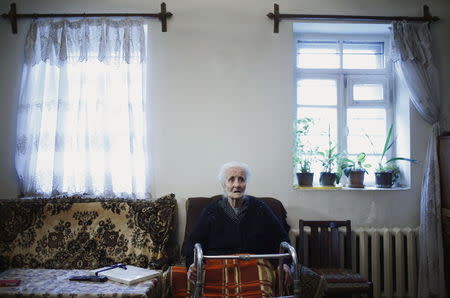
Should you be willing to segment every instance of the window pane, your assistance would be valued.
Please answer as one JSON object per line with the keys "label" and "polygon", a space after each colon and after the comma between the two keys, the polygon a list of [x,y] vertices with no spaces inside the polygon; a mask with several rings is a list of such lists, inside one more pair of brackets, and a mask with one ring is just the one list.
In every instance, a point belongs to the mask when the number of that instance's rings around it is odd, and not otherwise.
{"label": "window pane", "polygon": [[320,173],[321,172],[323,171],[323,167],[320,161],[322,157],[319,155],[314,155],[312,156],[311,171],[316,174],[314,174],[314,179],[313,184],[318,185],[319,185],[319,181]]}
{"label": "window pane", "polygon": [[353,85],[353,100],[358,101],[384,100],[383,99],[383,85],[381,84],[357,84]]}
{"label": "window pane", "polygon": [[369,168],[367,168],[368,174],[366,174],[365,179],[365,184],[368,185],[375,185],[375,176],[374,174],[376,170],[378,161],[380,160],[381,155],[367,155],[366,159],[366,163],[370,164],[372,166]]}
{"label": "window pane", "polygon": [[316,147],[322,152],[328,145],[328,133],[329,127],[332,142],[336,145],[337,135],[337,108],[320,108],[300,107],[297,112],[297,119],[308,117],[313,119],[313,123],[311,126],[309,135],[302,137],[302,143],[309,144],[314,148]]}
{"label": "window pane", "polygon": [[337,84],[336,80],[309,79],[305,79],[303,80],[299,80],[297,84],[297,103],[303,105],[337,105]]}
{"label": "window pane", "polygon": [[343,68],[348,69],[379,69],[384,67],[384,42],[368,42],[364,43],[356,42],[343,42]]}
{"label": "window pane", "polygon": [[357,154],[364,151],[367,154],[377,154],[381,152],[383,147],[386,134],[386,113],[385,109],[348,109],[347,114],[348,133],[347,142],[347,150],[349,154]]}
{"label": "window pane", "polygon": [[339,59],[339,47],[337,42],[331,41],[299,41],[298,45],[297,60],[297,67],[302,68],[339,68],[340,64]]}

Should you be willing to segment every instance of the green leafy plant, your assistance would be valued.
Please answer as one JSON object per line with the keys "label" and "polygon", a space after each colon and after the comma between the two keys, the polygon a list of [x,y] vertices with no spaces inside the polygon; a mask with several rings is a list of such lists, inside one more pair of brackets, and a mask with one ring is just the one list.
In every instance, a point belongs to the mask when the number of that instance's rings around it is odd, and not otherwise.
{"label": "green leafy plant", "polygon": [[304,117],[306,118],[301,118],[296,121],[294,129],[295,131],[294,158],[293,158],[295,170],[302,173],[306,173],[311,172],[311,165],[312,161],[310,156],[314,154],[316,150],[309,144],[305,142],[302,137],[309,135],[310,129],[314,122],[312,118]]}
{"label": "green leafy plant", "polygon": [[365,163],[367,155],[363,152],[362,152],[357,155],[355,160],[350,159],[345,157],[341,159],[340,166],[340,167],[343,171],[343,172],[347,177],[349,176],[351,171],[363,171],[368,174],[367,169],[371,167],[371,165],[367,163]]}
{"label": "green leafy plant", "polygon": [[[387,135],[385,141],[381,155],[381,156],[378,162],[376,170],[378,172],[387,172],[392,171],[396,168],[398,171],[398,166],[396,165],[396,161],[400,161],[400,160],[414,163],[418,161],[416,160],[403,157],[393,157],[389,159],[385,158],[388,151],[392,148],[395,142],[395,140],[390,140],[392,139],[393,131],[393,124],[391,124]],[[366,136],[371,144],[374,149],[375,147],[372,141],[368,135],[366,133]]]}
{"label": "green leafy plant", "polygon": [[298,163],[298,166],[299,172],[303,173],[307,173],[311,172],[311,161],[307,159],[300,159]]}
{"label": "green leafy plant", "polygon": [[326,172],[331,173],[337,164],[339,157],[340,159],[340,154],[341,153],[337,152],[336,145],[332,142],[331,138],[330,129],[330,125],[328,128],[328,147],[323,151],[318,151],[318,153],[321,157],[320,161],[323,167],[323,172]]}
{"label": "green leafy plant", "polygon": [[[396,140],[392,140],[393,138],[393,124],[391,124],[387,135],[384,144],[383,149],[381,153],[381,156],[377,164],[376,171],[378,173],[388,172],[392,173],[393,178],[393,182],[397,181],[400,175],[400,169],[397,164],[397,161],[407,161],[412,163],[416,163],[418,161],[413,159],[402,157],[393,157],[388,160],[386,156],[388,152],[393,146]],[[373,148],[375,147],[369,135],[365,134]]]}

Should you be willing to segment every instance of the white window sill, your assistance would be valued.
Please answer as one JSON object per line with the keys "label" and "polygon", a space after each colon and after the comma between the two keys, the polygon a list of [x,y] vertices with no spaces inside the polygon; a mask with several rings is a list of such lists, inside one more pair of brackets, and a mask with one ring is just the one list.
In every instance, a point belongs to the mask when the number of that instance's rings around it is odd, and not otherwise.
{"label": "white window sill", "polygon": [[409,190],[412,188],[410,187],[402,187],[382,188],[378,188],[374,186],[366,186],[363,188],[354,188],[338,186],[319,186],[303,187],[296,185],[294,185],[294,189],[305,191],[358,191],[396,191]]}

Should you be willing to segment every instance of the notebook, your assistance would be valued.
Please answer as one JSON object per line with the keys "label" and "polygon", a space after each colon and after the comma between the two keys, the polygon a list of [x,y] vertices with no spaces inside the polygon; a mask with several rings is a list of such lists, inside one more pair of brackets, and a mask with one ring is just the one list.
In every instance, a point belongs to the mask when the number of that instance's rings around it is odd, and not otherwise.
{"label": "notebook", "polygon": [[[124,268],[120,267],[115,268],[98,273],[99,276],[106,276],[110,280],[130,285],[146,280],[156,277],[161,274],[161,270],[157,270],[147,269],[130,265],[126,265],[126,271]],[[109,266],[101,268],[90,271],[90,275],[95,275],[95,272],[109,268],[111,267]]]}

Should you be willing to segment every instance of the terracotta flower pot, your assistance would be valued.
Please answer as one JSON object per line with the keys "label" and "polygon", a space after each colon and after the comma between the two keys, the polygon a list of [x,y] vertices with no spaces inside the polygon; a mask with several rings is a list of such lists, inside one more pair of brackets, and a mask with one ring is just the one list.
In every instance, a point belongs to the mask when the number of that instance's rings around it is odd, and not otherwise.
{"label": "terracotta flower pot", "polygon": [[391,172],[377,172],[375,173],[376,187],[381,188],[391,188],[393,184],[393,173]]}
{"label": "terracotta flower pot", "polygon": [[299,172],[297,173],[296,173],[299,187],[300,186],[311,186],[313,185],[313,181],[314,173],[307,172],[305,173]]}
{"label": "terracotta flower pot", "polygon": [[321,172],[320,175],[319,181],[320,185],[325,186],[335,186],[336,178],[336,173],[325,172]]}
{"label": "terracotta flower pot", "polygon": [[348,187],[355,188],[364,188],[364,181],[365,171],[363,170],[351,170],[348,178],[349,184],[348,182]]}

